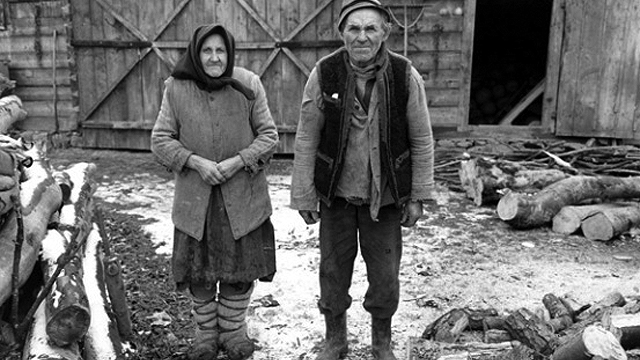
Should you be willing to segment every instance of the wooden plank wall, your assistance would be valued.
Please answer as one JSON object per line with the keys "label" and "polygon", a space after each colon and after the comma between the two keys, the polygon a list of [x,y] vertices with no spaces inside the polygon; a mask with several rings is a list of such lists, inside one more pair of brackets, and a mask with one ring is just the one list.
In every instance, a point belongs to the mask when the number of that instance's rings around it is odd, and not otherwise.
{"label": "wooden plank wall", "polygon": [[73,83],[73,57],[68,46],[67,26],[69,17],[69,1],[60,0],[42,1],[37,2],[29,1],[10,0],[4,3],[5,24],[4,29],[0,29],[0,59],[8,59],[9,77],[17,83],[15,94],[19,96],[28,115],[26,119],[16,124],[15,127],[20,130],[52,131],[68,131],[77,129],[77,99],[72,91]]}
{"label": "wooden plank wall", "polygon": [[606,137],[625,139],[640,139],[640,57],[640,4],[635,0],[610,0],[594,2],[587,2],[575,0],[566,0],[565,30],[561,57],[562,67],[559,81],[557,121],[556,135]]}
{"label": "wooden plank wall", "polygon": [[[405,49],[404,30],[400,25],[408,24],[413,25],[408,31],[407,50],[406,55],[411,59],[413,64],[422,75],[425,82],[433,127],[455,127],[462,123],[460,108],[464,102],[465,88],[464,52],[465,48],[464,42],[465,0],[450,0],[446,1],[434,0],[411,1],[407,0],[401,1],[396,0],[384,2],[391,6],[395,19],[399,24],[395,25],[389,41],[390,48],[403,55]],[[406,21],[404,17],[404,5],[408,6]]]}

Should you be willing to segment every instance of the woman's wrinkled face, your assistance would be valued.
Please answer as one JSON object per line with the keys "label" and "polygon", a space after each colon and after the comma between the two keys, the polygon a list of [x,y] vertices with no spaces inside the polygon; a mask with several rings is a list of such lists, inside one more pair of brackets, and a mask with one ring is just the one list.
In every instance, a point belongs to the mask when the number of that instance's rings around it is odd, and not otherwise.
{"label": "woman's wrinkled face", "polygon": [[374,9],[365,8],[357,10],[348,15],[341,35],[352,63],[358,66],[365,66],[373,63],[378,52],[382,44],[389,36],[389,30],[384,25],[384,19],[380,12]]}
{"label": "woman's wrinkled face", "polygon": [[218,34],[214,34],[207,37],[202,44],[199,55],[201,63],[206,74],[214,78],[216,78],[222,75],[226,69],[227,65],[228,57],[227,49],[222,36]]}

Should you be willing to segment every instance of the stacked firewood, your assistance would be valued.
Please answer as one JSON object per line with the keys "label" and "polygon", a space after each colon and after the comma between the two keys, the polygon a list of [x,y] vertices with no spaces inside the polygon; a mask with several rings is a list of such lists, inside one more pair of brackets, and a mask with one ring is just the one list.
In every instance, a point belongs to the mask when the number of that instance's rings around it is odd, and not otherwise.
{"label": "stacked firewood", "polygon": [[590,240],[609,240],[640,224],[640,206],[637,201],[640,197],[640,148],[630,145],[618,145],[596,146],[592,143],[582,144],[559,142],[547,145],[541,142],[535,146],[529,143],[525,146],[510,147],[502,143],[493,154],[485,149],[464,153],[459,162],[459,176],[460,186],[477,206],[497,204],[497,212],[500,218],[515,228],[522,229],[552,225],[554,231],[563,234],[571,234],[579,231]]}
{"label": "stacked firewood", "polygon": [[630,299],[617,292],[612,292],[597,302],[583,306],[567,295],[559,297],[551,293],[545,295],[542,299],[543,306],[533,311],[523,308],[508,313],[500,314],[494,309],[477,309],[459,308],[451,310],[427,326],[421,337],[409,339],[408,360],[495,360],[499,359],[510,360],[540,359],[567,360],[607,359],[614,360],[640,359],[640,298]]}
{"label": "stacked firewood", "polygon": [[[78,163],[57,171],[51,169],[42,145],[30,147],[20,141],[14,141],[14,148],[7,152],[0,141],[0,154],[7,153],[15,160],[16,186],[11,196],[13,206],[4,214],[0,227],[0,310],[6,315],[0,322],[0,354],[21,352],[24,359],[94,360],[123,358],[130,347],[131,325],[117,258],[111,256],[99,209],[95,206],[93,196],[96,186],[94,179],[95,165],[91,163]],[[7,136],[0,134],[0,138],[9,141]]]}

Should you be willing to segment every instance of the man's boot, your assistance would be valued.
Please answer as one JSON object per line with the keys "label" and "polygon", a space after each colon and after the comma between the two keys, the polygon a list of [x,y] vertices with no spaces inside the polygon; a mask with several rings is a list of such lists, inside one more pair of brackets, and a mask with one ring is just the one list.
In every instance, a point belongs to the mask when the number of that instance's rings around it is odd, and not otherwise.
{"label": "man's boot", "polygon": [[391,350],[391,318],[379,319],[381,318],[372,318],[372,352],[375,360],[397,360],[392,351]]}
{"label": "man's boot", "polygon": [[346,312],[333,317],[331,314],[325,314],[325,323],[326,329],[325,342],[325,346],[322,351],[318,355],[316,360],[336,360],[344,358],[348,352],[347,332],[346,321]]}
{"label": "man's boot", "polygon": [[249,358],[255,350],[254,342],[248,337],[247,332],[246,314],[252,292],[253,292],[253,285],[244,294],[224,294],[221,292],[219,296],[219,318],[220,342],[230,360],[243,360]]}
{"label": "man's boot", "polygon": [[196,324],[195,334],[195,338],[189,355],[189,359],[194,360],[212,360],[217,358],[218,352],[218,340],[219,336],[218,329],[218,315],[217,317],[218,304],[215,299],[203,300],[193,297],[192,300],[192,314]]}

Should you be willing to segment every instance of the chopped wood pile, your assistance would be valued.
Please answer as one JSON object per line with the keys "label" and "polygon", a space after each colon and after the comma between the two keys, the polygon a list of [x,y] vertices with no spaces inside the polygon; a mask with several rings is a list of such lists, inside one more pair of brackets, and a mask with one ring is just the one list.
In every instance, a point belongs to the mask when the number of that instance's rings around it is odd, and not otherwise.
{"label": "chopped wood pile", "polygon": [[55,172],[50,166],[42,145],[33,146],[5,135],[0,136],[0,312],[6,315],[0,319],[0,356],[18,351],[24,359],[92,360],[121,359],[131,348],[131,325],[117,258],[109,252],[108,236],[104,230],[100,213],[93,200],[96,184],[93,178],[95,163],[77,163]]}
{"label": "chopped wood pile", "polygon": [[542,298],[542,306],[534,311],[523,308],[507,313],[500,313],[494,309],[482,309],[456,308],[443,315],[427,326],[420,338],[410,338],[407,360],[502,360],[544,359],[565,360],[607,359],[614,360],[640,359],[640,298],[625,298],[620,292],[612,292],[593,304],[580,304],[568,295],[560,297],[550,293]]}
{"label": "chopped wood pile", "polygon": [[445,181],[452,189],[462,191],[478,206],[496,206],[498,217],[516,229],[525,229],[552,225],[553,230],[562,234],[582,233],[586,238],[593,240],[610,240],[640,224],[640,207],[637,201],[640,197],[640,148],[632,145],[598,145],[595,139],[584,144],[561,141],[549,143],[534,140],[505,143],[488,142],[480,146],[470,146],[463,152],[440,146],[436,151],[435,180]]}

